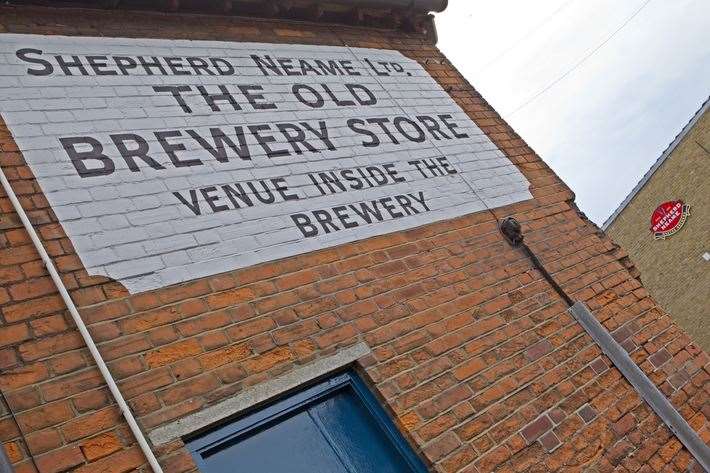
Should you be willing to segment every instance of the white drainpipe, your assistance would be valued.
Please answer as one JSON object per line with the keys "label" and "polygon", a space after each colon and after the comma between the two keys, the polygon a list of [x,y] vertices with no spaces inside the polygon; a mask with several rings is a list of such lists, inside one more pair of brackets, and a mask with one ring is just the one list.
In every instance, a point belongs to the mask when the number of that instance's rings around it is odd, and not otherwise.
{"label": "white drainpipe", "polygon": [[140,446],[154,473],[164,473],[128,406],[81,317],[60,276],[14,192],[1,167],[0,168],[0,182],[20,218],[61,296],[90,352],[124,417]]}

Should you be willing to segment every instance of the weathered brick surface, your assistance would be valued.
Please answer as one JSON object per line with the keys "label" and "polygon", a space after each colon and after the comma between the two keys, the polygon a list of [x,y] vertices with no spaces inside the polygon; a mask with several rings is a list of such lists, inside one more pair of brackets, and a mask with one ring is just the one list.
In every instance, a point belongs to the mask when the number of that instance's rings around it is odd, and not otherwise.
{"label": "weathered brick surface", "polygon": [[[636,362],[667,395],[706,442],[710,440],[707,418],[710,414],[708,357],[654,302],[620,257],[618,248],[576,210],[571,192],[504,122],[433,46],[418,36],[393,31],[237,19],[107,11],[82,13],[0,6],[0,32],[150,37],[317,43],[395,49],[420,62],[531,181],[534,199],[490,212],[483,212],[132,296],[114,281],[86,275],[4,125],[0,127],[0,156],[3,167],[43,239],[145,432],[227,398],[245,388],[362,340],[370,346],[373,354],[360,361],[368,381],[388,404],[415,447],[436,471],[681,471],[695,467],[690,456],[566,312],[566,306],[522,253],[508,246],[498,233],[496,219],[512,213],[523,223],[527,241],[568,293],[587,303],[607,329],[620,336]],[[17,418],[20,432],[3,404],[0,410],[0,439],[20,472],[34,471],[28,456],[32,453],[41,472],[147,470],[142,456],[118,412],[55,292],[46,286],[46,274],[5,196],[0,194],[0,310],[3,330],[11,335],[0,349],[0,386]],[[191,471],[195,466],[179,440],[155,449],[167,472]],[[37,287],[31,295],[12,287]]]}

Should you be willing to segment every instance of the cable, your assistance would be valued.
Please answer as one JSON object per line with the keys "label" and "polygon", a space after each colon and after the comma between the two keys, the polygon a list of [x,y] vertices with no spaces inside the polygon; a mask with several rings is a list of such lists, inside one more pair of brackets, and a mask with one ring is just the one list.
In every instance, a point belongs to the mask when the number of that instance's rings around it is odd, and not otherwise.
{"label": "cable", "polygon": [[604,46],[619,32],[635,18],[652,0],[646,0],[643,4],[600,44],[584,56],[562,75],[517,107],[511,112],[505,115],[512,116],[534,101],[569,75]]}
{"label": "cable", "polygon": [[519,46],[524,41],[534,34],[554,17],[576,0],[569,0],[562,5],[539,23],[528,31],[514,43],[503,51],[489,62],[485,64],[479,72],[481,74],[485,73],[491,67],[510,52]]}
{"label": "cable", "polygon": [[576,303],[564,290],[557,282],[554,277],[546,268],[538,257],[524,241],[521,224],[515,218],[510,216],[498,220],[493,210],[489,209],[489,211],[498,222],[499,230],[507,242],[514,248],[521,248],[524,254],[530,259],[534,266],[542,275],[552,288],[565,302],[570,308]]}
{"label": "cable", "polygon": [[519,245],[532,262],[535,267],[539,270],[544,278],[561,298],[562,298],[569,307],[571,307],[576,303],[564,290],[558,283],[533,251],[523,242]]}

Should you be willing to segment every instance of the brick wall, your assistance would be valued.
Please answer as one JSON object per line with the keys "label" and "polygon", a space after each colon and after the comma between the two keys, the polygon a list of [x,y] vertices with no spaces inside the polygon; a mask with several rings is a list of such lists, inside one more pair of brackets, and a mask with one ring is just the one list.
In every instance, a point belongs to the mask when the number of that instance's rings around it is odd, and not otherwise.
{"label": "brick wall", "polygon": [[[608,228],[608,234],[627,250],[640,272],[644,284],[667,312],[706,350],[710,349],[710,326],[706,323],[710,313],[708,303],[708,288],[710,284],[710,264],[701,256],[710,249],[710,230],[707,225],[710,220],[710,158],[710,113],[706,112],[654,174],[647,183]],[[651,214],[663,202],[680,199],[691,206],[691,215],[680,232],[665,240],[655,240],[649,230]]]}
{"label": "brick wall", "polygon": [[[254,385],[363,340],[373,353],[359,361],[360,371],[433,471],[684,471],[694,465],[690,456],[566,312],[566,306],[521,252],[508,246],[497,232],[497,219],[512,213],[523,223],[527,241],[572,298],[584,300],[697,431],[709,442],[708,357],[649,297],[624,254],[576,210],[571,192],[504,122],[434,47],[419,36],[384,30],[216,17],[119,12],[74,12],[0,6],[0,32],[294,42],[396,49],[421,64],[528,178],[534,199],[508,206],[135,295],[109,279],[88,276],[6,128],[0,125],[0,156],[3,168],[41,235],[124,394],[145,432],[222,401]],[[0,386],[8,401],[0,412],[0,438],[19,473],[32,472],[31,454],[41,472],[146,470],[144,461],[6,197],[0,195],[0,369]],[[167,472],[192,471],[195,465],[179,440],[155,449]]]}

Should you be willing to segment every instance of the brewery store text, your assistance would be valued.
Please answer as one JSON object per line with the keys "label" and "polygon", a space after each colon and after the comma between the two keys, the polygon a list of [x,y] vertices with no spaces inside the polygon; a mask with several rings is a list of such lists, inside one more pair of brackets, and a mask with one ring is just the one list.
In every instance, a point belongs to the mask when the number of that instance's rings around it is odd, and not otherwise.
{"label": "brewery store text", "polygon": [[[108,2],[11,0],[0,5],[0,328],[0,465],[18,473],[103,472],[480,472],[616,471],[621,472],[702,471],[703,457],[675,433],[570,312],[571,302],[585,305],[703,442],[710,442],[709,357],[650,297],[626,253],[577,209],[573,194],[436,48],[435,14],[447,7],[443,0],[293,2],[128,0]],[[503,221],[520,223],[519,236],[500,228]]]}

